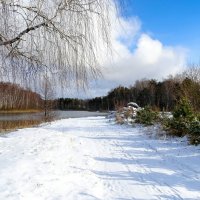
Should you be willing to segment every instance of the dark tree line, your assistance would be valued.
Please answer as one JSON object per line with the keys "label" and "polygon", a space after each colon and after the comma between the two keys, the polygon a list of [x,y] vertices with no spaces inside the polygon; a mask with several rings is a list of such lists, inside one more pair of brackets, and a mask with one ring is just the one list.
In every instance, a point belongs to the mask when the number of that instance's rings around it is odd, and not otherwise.
{"label": "dark tree line", "polygon": [[153,79],[149,80],[145,79],[135,82],[134,86],[126,87],[120,86],[110,91],[107,96],[102,97],[98,97],[91,99],[86,100],[70,99],[59,99],[57,104],[59,109],[73,109],[84,110],[101,111],[114,110],[127,105],[127,103],[132,101],[137,103],[139,106],[143,107],[148,105],[157,110],[164,111],[170,111],[174,109],[177,103],[181,98],[186,97],[191,103],[196,111],[200,111],[200,84],[199,80],[195,79],[191,76],[185,73],[185,74],[178,75],[175,77],[171,77],[162,81],[157,81]]}
{"label": "dark tree line", "polygon": [[181,88],[181,84],[168,79],[162,82],[158,82],[155,80],[146,80],[136,81],[136,83],[132,86],[128,88],[126,87],[120,86],[110,91],[106,97],[89,100],[89,108],[93,110],[113,110],[126,106],[128,102],[135,102],[142,107],[149,105],[150,106],[156,109],[161,110],[166,110],[164,111],[172,110],[176,104],[176,102],[182,95]]}
{"label": "dark tree line", "polygon": [[10,83],[0,83],[0,110],[27,109],[44,109],[45,105],[51,105],[47,107],[50,111],[53,108],[63,110],[80,110],[101,111],[114,110],[126,106],[128,102],[136,102],[139,106],[143,107],[148,105],[155,109],[163,111],[169,111],[174,110],[176,104],[181,98],[186,97],[191,103],[193,107],[196,111],[200,111],[200,72],[199,68],[191,69],[186,73],[165,79],[163,81],[149,80],[145,79],[136,81],[134,85],[129,87],[120,86],[111,90],[106,96],[93,98],[85,100],[68,98],[61,98],[52,100],[51,91],[47,86],[43,93],[48,95],[41,97],[38,93],[33,92],[29,89],[23,89],[18,85]]}
{"label": "dark tree line", "polygon": [[86,104],[84,100],[82,100],[74,98],[60,98],[56,100],[55,99],[55,104],[57,109],[64,110],[86,110],[87,108],[86,109]]}

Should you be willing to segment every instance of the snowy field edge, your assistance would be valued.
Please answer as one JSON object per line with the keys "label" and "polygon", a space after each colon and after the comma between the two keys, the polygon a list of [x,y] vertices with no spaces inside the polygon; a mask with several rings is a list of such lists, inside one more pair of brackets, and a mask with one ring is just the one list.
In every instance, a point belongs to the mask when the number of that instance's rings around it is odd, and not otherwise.
{"label": "snowy field edge", "polygon": [[200,171],[199,167],[200,163],[200,147],[191,146],[185,141],[181,142],[175,139],[159,140],[151,136],[154,134],[147,132],[154,130],[141,127],[135,127],[116,125],[112,123],[104,117],[88,117],[86,118],[77,118],[60,120],[34,128],[29,128],[16,131],[0,137],[0,199],[3,200],[33,200],[80,200],[101,199],[109,200],[113,199],[122,200],[139,199],[137,200],[154,199],[177,199],[196,200],[200,199]]}

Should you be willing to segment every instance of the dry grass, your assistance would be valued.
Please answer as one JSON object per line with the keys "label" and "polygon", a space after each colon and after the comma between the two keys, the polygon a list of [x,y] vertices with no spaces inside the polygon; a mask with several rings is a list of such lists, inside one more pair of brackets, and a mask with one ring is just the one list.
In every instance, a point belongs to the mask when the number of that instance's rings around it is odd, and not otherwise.
{"label": "dry grass", "polygon": [[134,112],[132,112],[134,111],[130,109],[124,112],[124,116],[126,119],[131,118],[132,118]]}
{"label": "dry grass", "polygon": [[[56,119],[56,114],[53,112],[48,112],[46,116],[42,115],[40,116],[36,119],[28,119],[28,118],[24,120],[25,119],[13,120],[0,120],[0,133],[6,133],[17,129],[21,129],[31,127],[36,126],[42,123],[50,122]],[[0,111],[0,114],[5,115],[28,114],[42,112],[41,110],[35,110],[32,109],[28,110],[16,110],[4,111]]]}
{"label": "dry grass", "polygon": [[0,121],[0,133],[8,132],[13,130],[25,128],[36,126],[42,123],[44,121],[38,120],[18,120],[14,121]]}
{"label": "dry grass", "polygon": [[116,117],[116,122],[119,124],[124,124],[124,118],[119,114],[117,114]]}
{"label": "dry grass", "polygon": [[34,109],[28,109],[26,110],[0,110],[0,114],[16,114],[31,113],[35,113],[42,112],[42,110]]}

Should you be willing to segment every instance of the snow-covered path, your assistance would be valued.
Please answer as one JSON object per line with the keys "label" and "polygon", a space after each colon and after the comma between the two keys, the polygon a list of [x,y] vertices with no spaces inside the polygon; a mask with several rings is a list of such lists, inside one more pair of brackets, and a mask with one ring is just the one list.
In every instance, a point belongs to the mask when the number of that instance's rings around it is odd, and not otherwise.
{"label": "snow-covered path", "polygon": [[92,117],[88,118],[72,119],[61,120],[42,127],[26,129],[12,133],[0,138],[0,200],[106,200],[110,199],[123,200],[135,200],[173,199],[200,200],[200,147],[188,146],[174,140],[170,141],[155,140],[147,137],[144,132],[147,129],[141,128],[135,128],[109,124],[107,119],[100,117]]}

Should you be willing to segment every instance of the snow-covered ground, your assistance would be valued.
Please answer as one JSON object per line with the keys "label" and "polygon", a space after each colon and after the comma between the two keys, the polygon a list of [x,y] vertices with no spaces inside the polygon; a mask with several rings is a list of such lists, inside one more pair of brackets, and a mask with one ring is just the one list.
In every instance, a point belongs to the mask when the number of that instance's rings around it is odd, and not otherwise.
{"label": "snow-covered ground", "polygon": [[182,142],[174,140],[156,140],[146,135],[148,129],[126,126],[114,125],[110,123],[103,117],[88,117],[90,118],[69,119],[57,121],[49,125],[42,126],[38,128],[33,128],[25,129],[5,135],[0,138],[0,200],[106,200],[110,199],[123,200],[135,200],[173,199],[200,200],[200,147],[189,146]]}

